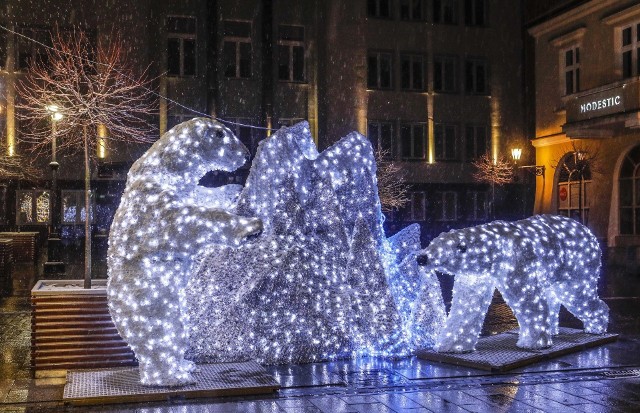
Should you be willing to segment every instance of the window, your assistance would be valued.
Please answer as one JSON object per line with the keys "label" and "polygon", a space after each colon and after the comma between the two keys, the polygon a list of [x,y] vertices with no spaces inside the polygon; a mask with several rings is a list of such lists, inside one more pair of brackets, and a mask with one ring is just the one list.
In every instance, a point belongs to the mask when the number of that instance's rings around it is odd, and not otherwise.
{"label": "window", "polygon": [[383,18],[391,18],[391,0],[367,0],[367,12],[368,16],[372,17]]}
{"label": "window", "polygon": [[450,24],[457,24],[458,20],[458,15],[457,17],[458,9],[458,0],[434,0],[433,5],[433,18],[435,23]]}
{"label": "window", "polygon": [[488,193],[485,191],[471,191],[468,195],[470,210],[467,216],[467,221],[484,221],[488,220],[489,200]]}
{"label": "window", "polygon": [[368,121],[368,137],[370,140],[373,147],[374,151],[381,150],[385,152],[385,158],[393,158],[393,132],[394,130],[392,122],[378,121]]}
{"label": "window", "polygon": [[621,235],[640,235],[640,146],[636,146],[626,155],[621,168],[619,180],[619,204],[620,208],[619,215],[619,227]]}
{"label": "window", "polygon": [[470,162],[480,157],[489,150],[489,141],[487,137],[487,126],[466,125],[465,130],[465,161]]}
{"label": "window", "polygon": [[368,56],[368,61],[367,84],[370,89],[391,89],[393,84],[392,79],[392,54],[387,52],[370,52]]}
{"label": "window", "polygon": [[[46,67],[48,65],[47,58],[46,47],[41,45],[51,46],[52,45],[50,32],[49,29],[39,28],[23,28],[19,30],[20,34],[37,40],[40,44],[39,44],[21,36],[15,36],[16,42],[16,68],[19,70],[26,70],[33,61],[39,62]],[[0,64],[4,66],[4,60]]]}
{"label": "window", "polygon": [[400,18],[403,20],[410,20],[419,21],[424,20],[424,0],[400,0]]}
{"label": "window", "polygon": [[[83,225],[86,218],[85,195],[84,190],[61,190],[61,225]],[[91,213],[93,219],[93,192],[90,193]]]}
{"label": "window", "polygon": [[465,25],[470,26],[484,26],[486,23],[486,2],[483,0],[464,0],[465,18]]}
{"label": "window", "polygon": [[561,58],[564,76],[564,95],[570,95],[580,91],[580,49],[577,45],[572,47],[561,52]]}
{"label": "window", "polygon": [[16,193],[16,225],[46,225],[49,223],[50,215],[50,193],[46,190],[18,190]]}
{"label": "window", "polygon": [[457,58],[450,56],[434,56],[434,76],[433,80],[434,84],[434,90],[438,92],[456,92],[457,88],[456,86],[457,78],[456,74],[457,70]]}
{"label": "window", "polygon": [[176,76],[196,76],[196,17],[179,17],[171,16],[167,18],[167,71],[169,75]]}
{"label": "window", "polygon": [[403,124],[400,129],[401,151],[402,158],[406,160],[416,159],[425,159],[426,139],[426,125],[421,123],[414,123],[412,124]]}
{"label": "window", "polygon": [[457,220],[457,193],[453,191],[443,191],[441,192],[435,192],[434,197],[434,217],[436,221],[453,221]]}
{"label": "window", "polygon": [[558,201],[558,214],[571,217],[580,221],[586,225],[588,223],[590,203],[591,173],[589,162],[584,152],[577,151],[566,154],[559,166],[559,175],[557,191]]}
{"label": "window", "polygon": [[278,53],[278,76],[280,80],[295,82],[304,82],[305,78],[304,41],[304,27],[300,26],[287,26],[281,25],[279,28]]}
{"label": "window", "polygon": [[426,197],[424,192],[410,192],[410,202],[407,206],[405,217],[405,221],[426,221]]}
{"label": "window", "polygon": [[424,90],[424,58],[420,55],[403,54],[400,58],[401,62],[401,86],[403,90],[409,90],[420,91]]}
{"label": "window", "polygon": [[488,94],[487,75],[487,62],[483,59],[465,59],[465,91],[469,94]]}
{"label": "window", "polygon": [[635,23],[627,27],[622,28],[621,33],[622,34],[621,39],[622,43],[621,47],[622,61],[622,68],[623,78],[626,78],[640,75],[640,23]]}
{"label": "window", "polygon": [[224,70],[224,75],[229,78],[250,78],[252,75],[252,59],[251,26],[251,22],[231,21],[223,21],[223,27],[224,43],[223,48]]}
{"label": "window", "polygon": [[450,124],[434,124],[435,156],[436,160],[443,161],[448,161],[457,160],[457,126]]}

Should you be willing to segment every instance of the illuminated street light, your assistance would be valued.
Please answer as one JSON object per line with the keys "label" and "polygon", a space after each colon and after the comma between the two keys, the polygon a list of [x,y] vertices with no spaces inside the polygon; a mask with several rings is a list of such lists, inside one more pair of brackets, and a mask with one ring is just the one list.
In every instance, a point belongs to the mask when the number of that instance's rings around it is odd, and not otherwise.
{"label": "illuminated street light", "polygon": [[62,120],[64,116],[60,110],[60,106],[53,104],[44,106],[51,114],[51,133],[52,155],[50,166],[52,173],[52,181],[50,202],[49,219],[50,224],[49,229],[48,246],[48,254],[47,261],[44,265],[44,269],[46,274],[64,273],[65,269],[64,263],[61,262],[60,251],[60,245],[61,241],[58,232],[58,221],[56,212],[58,203],[57,200],[57,172],[59,165],[57,161],[57,149],[56,122]]}

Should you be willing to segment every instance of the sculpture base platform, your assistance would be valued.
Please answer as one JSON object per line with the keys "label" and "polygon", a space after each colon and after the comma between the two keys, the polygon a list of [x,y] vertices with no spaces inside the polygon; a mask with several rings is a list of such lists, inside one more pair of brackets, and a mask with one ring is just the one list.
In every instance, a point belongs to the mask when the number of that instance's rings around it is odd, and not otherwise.
{"label": "sculpture base platform", "polygon": [[553,337],[553,345],[549,348],[538,350],[532,350],[522,349],[516,346],[518,335],[518,330],[514,330],[492,336],[480,338],[476,346],[476,351],[468,353],[439,353],[432,350],[421,350],[416,353],[417,357],[426,360],[452,364],[490,371],[506,371],[588,348],[618,340],[618,334],[604,334],[598,335],[588,334],[581,330],[561,327],[558,335]]}
{"label": "sculpture base platform", "polygon": [[255,362],[236,363],[202,364],[198,365],[200,371],[193,374],[197,384],[178,387],[152,387],[144,386],[139,383],[139,375],[137,367],[131,367],[69,371],[67,375],[67,382],[64,388],[63,401],[76,405],[109,404],[135,402],[164,401],[176,397],[192,398],[249,395],[271,393],[281,388],[277,382],[262,366]]}

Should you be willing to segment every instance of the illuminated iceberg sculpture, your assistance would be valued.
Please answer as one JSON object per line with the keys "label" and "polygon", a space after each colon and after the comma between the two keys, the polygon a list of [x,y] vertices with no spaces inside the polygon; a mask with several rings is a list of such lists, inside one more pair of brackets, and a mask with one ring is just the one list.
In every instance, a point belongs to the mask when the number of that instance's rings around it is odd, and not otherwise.
{"label": "illuminated iceberg sculpture", "polygon": [[236,216],[228,207],[236,202],[240,187],[236,186],[208,189],[198,186],[199,179],[210,170],[232,171],[243,165],[248,155],[247,149],[228,129],[218,123],[205,119],[195,119],[179,125],[163,135],[132,167],[128,174],[126,187],[111,227],[108,254],[108,282],[107,291],[111,316],[122,338],[127,341],[138,358],[141,382],[150,385],[179,385],[192,382],[191,371],[194,363],[183,359],[188,343],[188,327],[187,298],[184,293],[190,273],[193,255],[207,244],[235,245],[261,231],[260,219]]}
{"label": "illuminated iceberg sculpture", "polygon": [[462,352],[474,350],[494,289],[498,289],[513,312],[519,324],[518,347],[536,349],[552,345],[552,336],[558,333],[558,315],[561,305],[582,321],[586,332],[597,334],[606,332],[609,311],[607,305],[597,296],[597,284],[601,263],[601,251],[597,240],[588,228],[573,220],[562,216],[538,215],[513,223],[497,221],[471,228],[450,231],[435,238],[417,257],[419,264],[425,268],[455,275],[452,304],[444,327],[437,337],[434,349],[441,352]]}
{"label": "illuminated iceberg sculpture", "polygon": [[439,285],[434,273],[422,270],[416,264],[415,255],[420,249],[418,225],[410,226],[388,240],[384,235],[376,182],[376,167],[371,146],[366,137],[354,132],[319,154],[307,126],[305,122],[280,130],[261,142],[235,211],[241,215],[261,218],[265,229],[257,239],[239,246],[211,245],[200,253],[187,289],[191,332],[187,358],[200,362],[227,361],[254,359],[264,363],[305,362],[366,355],[406,355],[418,346],[432,345],[438,330],[444,321],[445,313]]}
{"label": "illuminated iceberg sculpture", "polygon": [[320,154],[317,150],[306,122],[280,130],[260,143],[245,186],[231,185],[211,190],[197,186],[198,180],[209,170],[233,171],[242,165],[248,152],[229,130],[213,120],[197,119],[180,124],[160,138],[129,172],[126,188],[111,228],[108,257],[109,272],[108,295],[110,312],[121,336],[130,344],[140,363],[141,382],[151,385],[181,385],[191,382],[192,362],[232,361],[252,359],[267,363],[300,362],[369,355],[406,355],[416,348],[432,345],[446,314],[435,273],[417,267],[415,256],[420,249],[418,226],[410,226],[389,239],[385,238],[376,182],[376,167],[370,141],[354,132]]}

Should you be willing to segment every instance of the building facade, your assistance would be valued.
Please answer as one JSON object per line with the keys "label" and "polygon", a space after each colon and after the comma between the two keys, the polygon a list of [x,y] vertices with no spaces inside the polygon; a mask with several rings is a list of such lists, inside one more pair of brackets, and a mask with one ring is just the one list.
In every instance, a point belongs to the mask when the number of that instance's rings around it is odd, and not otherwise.
{"label": "building facade", "polygon": [[[171,100],[161,100],[157,122],[160,133],[200,113],[224,119],[254,154],[258,143],[274,129],[307,119],[320,149],[324,149],[354,129],[368,136],[375,148],[385,149],[387,157],[400,165],[411,188],[409,206],[388,216],[389,230],[415,222],[422,223],[427,239],[448,228],[469,226],[489,220],[492,202],[500,217],[513,218],[528,214],[524,176],[508,190],[499,189],[494,203],[488,185],[474,181],[472,161],[488,151],[493,159],[508,155],[512,146],[524,148],[524,159],[534,154],[527,147],[524,104],[522,3],[509,0],[371,0],[343,1],[245,0],[138,1],[135,5],[117,1],[65,4],[61,7],[49,1],[44,12],[26,0],[8,0],[6,12],[0,19],[0,23],[21,33],[43,36],[54,26],[81,25],[106,40],[113,29],[128,39],[135,63],[157,77],[157,91]],[[15,122],[15,85],[24,73],[22,53],[29,45],[35,54],[39,48],[12,34],[3,32],[0,127],[4,143],[18,142],[20,131]],[[130,164],[144,148],[120,150],[108,147],[93,172],[96,203],[103,202],[107,211],[115,209]],[[31,205],[27,208],[23,193],[5,195],[5,225],[46,225],[47,217],[37,218],[38,200],[49,186],[46,179],[29,185]],[[60,163],[61,198],[82,187],[71,157]],[[202,184],[242,183],[247,173],[246,168],[233,175],[208,174]],[[108,211],[98,226],[107,231],[110,220]],[[63,203],[62,216],[72,216],[69,201]],[[75,220],[78,225],[84,216],[78,211]],[[18,184],[11,184],[6,191],[15,191]]]}
{"label": "building facade", "polygon": [[535,137],[532,141],[536,154],[536,164],[545,167],[546,174],[539,179],[536,190],[535,211],[568,215],[583,220],[609,248],[613,259],[635,259],[640,243],[640,88],[640,7],[636,1],[609,0],[579,2],[531,26],[528,31],[535,41]]}

